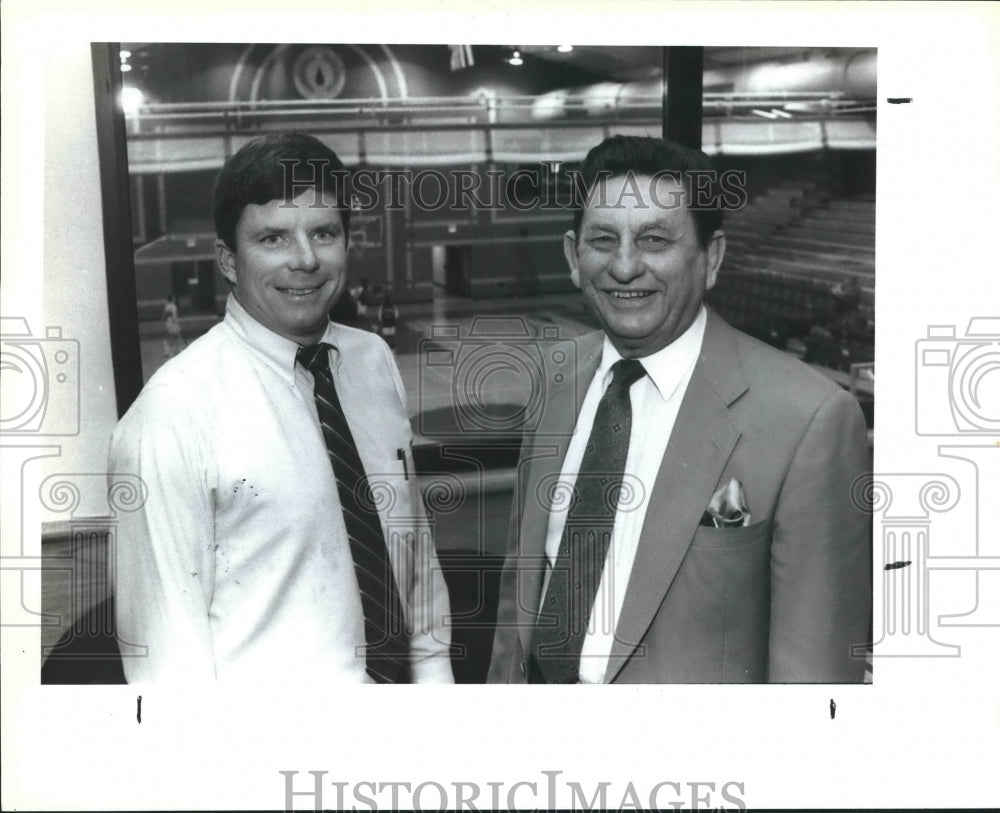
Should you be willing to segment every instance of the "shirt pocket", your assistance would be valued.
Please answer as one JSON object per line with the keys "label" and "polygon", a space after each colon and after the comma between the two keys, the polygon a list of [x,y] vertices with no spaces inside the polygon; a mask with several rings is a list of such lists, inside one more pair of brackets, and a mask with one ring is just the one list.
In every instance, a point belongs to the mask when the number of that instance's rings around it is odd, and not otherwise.
{"label": "shirt pocket", "polygon": [[762,544],[769,540],[771,535],[771,520],[767,519],[744,527],[726,528],[714,528],[702,526],[698,527],[692,542],[692,547],[707,549],[728,550],[745,548],[757,544]]}

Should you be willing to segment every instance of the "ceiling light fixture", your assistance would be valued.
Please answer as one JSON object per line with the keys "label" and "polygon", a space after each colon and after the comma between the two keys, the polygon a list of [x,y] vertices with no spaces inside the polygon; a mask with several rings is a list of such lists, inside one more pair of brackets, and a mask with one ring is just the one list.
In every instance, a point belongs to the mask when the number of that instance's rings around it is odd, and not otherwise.
{"label": "ceiling light fixture", "polygon": [[559,45],[556,50],[560,53],[570,53],[573,49],[573,45]]}
{"label": "ceiling light fixture", "polygon": [[523,59],[521,58],[521,54],[519,50],[513,50],[511,57],[507,60],[510,65],[515,66],[521,66],[523,63]]}

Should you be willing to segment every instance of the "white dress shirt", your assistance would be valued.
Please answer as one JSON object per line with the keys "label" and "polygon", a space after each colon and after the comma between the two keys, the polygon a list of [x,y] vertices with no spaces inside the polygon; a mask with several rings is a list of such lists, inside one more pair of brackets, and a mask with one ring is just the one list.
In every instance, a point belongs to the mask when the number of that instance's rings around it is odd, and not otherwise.
{"label": "white dress shirt", "polygon": [[[366,682],[363,613],[336,484],[319,425],[310,373],[295,363],[298,345],[261,326],[230,296],[225,319],[153,375],[114,432],[108,472],[140,475],[146,490],[146,501],[137,511],[121,514],[108,572],[114,585],[125,675],[130,682],[150,680],[224,680],[258,684]],[[331,344],[331,365],[340,399],[375,494],[393,494],[380,517],[411,635],[414,681],[451,682],[447,593],[434,553],[413,470],[404,390],[391,351],[374,335],[330,323],[322,340]],[[132,657],[133,645],[147,648],[144,657]]]}
{"label": "white dress shirt", "polygon": [[[615,631],[635,557],[648,503],[678,412],[700,351],[706,322],[706,312],[703,306],[692,325],[671,344],[654,354],[639,359],[647,374],[631,386],[632,423],[622,491],[600,585],[596,595],[581,653],[580,681],[584,683],[603,683]],[[606,336],[601,361],[587,391],[561,471],[560,482],[564,488],[571,488],[576,480],[599,403],[612,379],[611,366],[622,358]],[[546,541],[546,583],[557,559],[568,507],[568,500],[550,512]]]}

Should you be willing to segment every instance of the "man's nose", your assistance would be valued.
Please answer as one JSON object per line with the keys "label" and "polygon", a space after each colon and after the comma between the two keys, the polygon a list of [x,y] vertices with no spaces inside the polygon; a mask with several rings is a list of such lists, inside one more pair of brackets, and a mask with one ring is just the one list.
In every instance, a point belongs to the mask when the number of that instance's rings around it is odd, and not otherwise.
{"label": "man's nose", "polygon": [[618,247],[611,259],[610,268],[611,275],[619,282],[628,282],[640,276],[643,272],[643,265],[641,252],[629,242],[623,241]]}
{"label": "man's nose", "polygon": [[317,270],[319,266],[319,261],[312,243],[308,236],[302,235],[295,239],[289,265],[294,270],[313,272]]}

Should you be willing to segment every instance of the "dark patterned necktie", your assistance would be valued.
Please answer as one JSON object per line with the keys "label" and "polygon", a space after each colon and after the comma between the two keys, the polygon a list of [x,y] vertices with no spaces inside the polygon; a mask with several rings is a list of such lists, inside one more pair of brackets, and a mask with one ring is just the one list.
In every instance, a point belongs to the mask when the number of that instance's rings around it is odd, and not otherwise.
{"label": "dark patterned necktie", "polygon": [[596,594],[601,581],[620,496],[631,428],[630,386],[646,373],[639,360],[629,359],[616,362],[612,368],[612,380],[599,403],[573,491],[573,500],[567,515],[556,560],[535,626],[529,680],[536,683],[574,683],[578,681],[581,651]]}
{"label": "dark patterned necktie", "polygon": [[296,359],[313,374],[315,401],[324,439],[335,476],[362,603],[366,644],[366,672],[378,683],[410,683],[409,656],[409,640],[398,590],[390,564],[381,525],[367,477],[349,426],[340,403],[329,366],[329,344],[319,344],[300,348]]}

